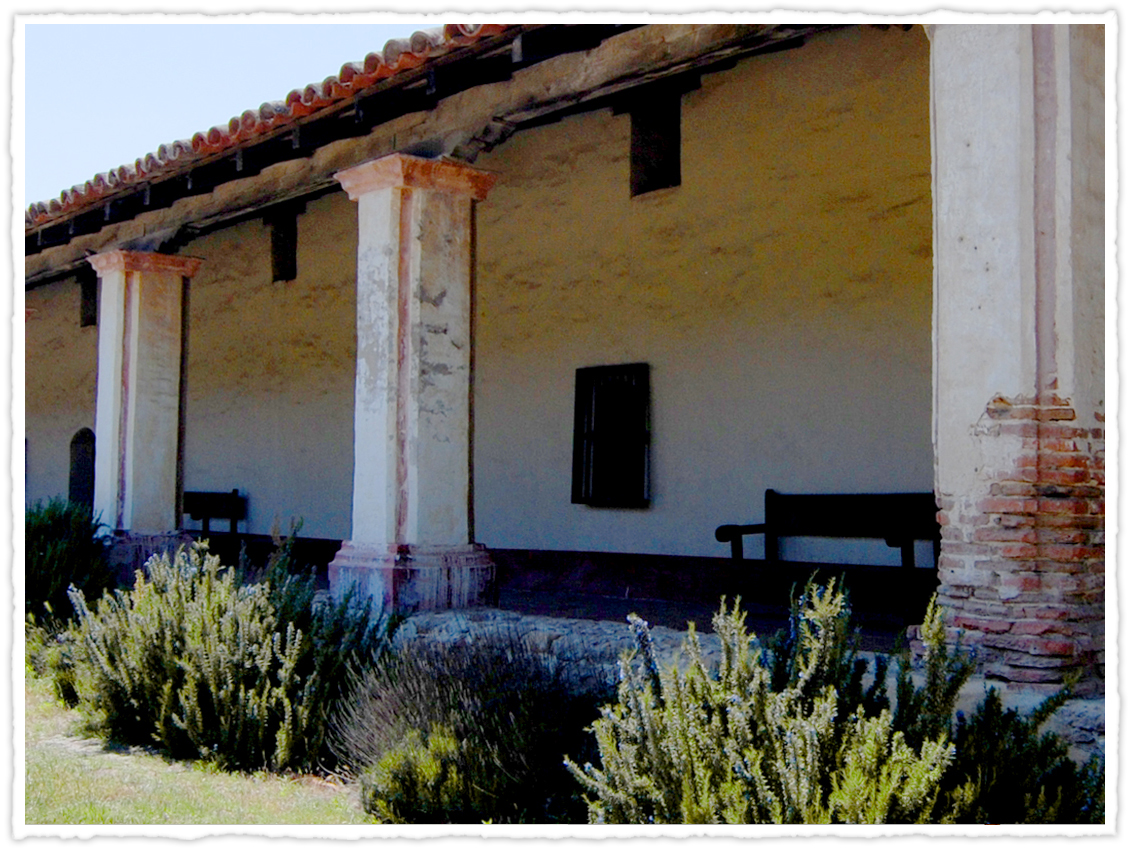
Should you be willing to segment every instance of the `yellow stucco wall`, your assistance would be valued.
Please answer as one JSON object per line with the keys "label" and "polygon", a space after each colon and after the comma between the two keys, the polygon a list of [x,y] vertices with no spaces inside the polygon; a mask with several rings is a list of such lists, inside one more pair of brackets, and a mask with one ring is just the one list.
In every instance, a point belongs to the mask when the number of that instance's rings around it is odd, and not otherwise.
{"label": "yellow stucco wall", "polygon": [[[745,60],[734,70],[704,77],[702,88],[683,97],[682,186],[629,199],[629,117],[603,110],[518,134],[475,165],[499,172],[499,185],[478,210],[475,418],[475,515],[477,539],[489,546],[724,555],[712,532],[718,524],[759,519],[766,487],[795,492],[931,490],[931,230],[928,47],[924,32],[857,28],[821,35],[799,50]],[[652,367],[652,507],[644,511],[593,509],[570,504],[574,372],[578,367],[646,360]]]}
{"label": "yellow stucco wall", "polygon": [[69,485],[70,441],[80,428],[94,428],[97,346],[97,327],[80,328],[80,287],[74,279],[67,279],[27,291],[25,305],[35,311],[25,323],[25,360],[27,364],[25,384],[25,436],[27,444],[27,500],[32,503],[67,494]]}

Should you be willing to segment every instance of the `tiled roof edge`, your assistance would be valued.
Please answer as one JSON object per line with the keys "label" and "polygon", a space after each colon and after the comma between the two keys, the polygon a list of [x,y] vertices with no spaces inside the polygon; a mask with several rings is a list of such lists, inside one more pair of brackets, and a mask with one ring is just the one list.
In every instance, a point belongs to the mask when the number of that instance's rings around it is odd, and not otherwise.
{"label": "tiled roof edge", "polygon": [[63,191],[58,198],[32,203],[25,212],[25,229],[31,229],[96,204],[100,199],[137,183],[179,170],[208,156],[223,152],[306,116],[334,105],[379,82],[423,65],[455,48],[466,46],[506,31],[511,25],[497,24],[478,25],[450,24],[388,41],[381,50],[369,53],[363,61],[345,63],[337,75],[292,91],[282,100],[262,104],[258,109],[247,110],[227,123],[196,133],[189,139],[168,143],[128,164],[96,175],[84,183]]}

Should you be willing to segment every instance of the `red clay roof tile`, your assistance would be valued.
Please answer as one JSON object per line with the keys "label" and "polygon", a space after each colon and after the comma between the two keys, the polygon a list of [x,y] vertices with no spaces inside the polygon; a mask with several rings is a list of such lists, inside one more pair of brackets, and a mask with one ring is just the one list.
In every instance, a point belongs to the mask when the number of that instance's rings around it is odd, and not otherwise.
{"label": "red clay roof tile", "polygon": [[347,99],[382,80],[421,66],[452,50],[504,32],[510,25],[486,25],[446,25],[441,28],[413,33],[410,37],[390,40],[381,50],[369,53],[363,61],[345,63],[337,75],[292,91],[283,100],[263,104],[257,109],[248,110],[228,122],[194,134],[191,139],[164,144],[134,162],[97,175],[85,183],[63,191],[58,198],[31,204],[25,214],[25,230],[95,204],[102,198],[132,184],[181,169],[197,160],[226,150]]}

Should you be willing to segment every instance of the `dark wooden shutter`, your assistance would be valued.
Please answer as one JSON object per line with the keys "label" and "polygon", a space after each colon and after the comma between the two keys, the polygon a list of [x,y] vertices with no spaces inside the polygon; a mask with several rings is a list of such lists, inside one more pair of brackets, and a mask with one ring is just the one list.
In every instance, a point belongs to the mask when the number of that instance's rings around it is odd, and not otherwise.
{"label": "dark wooden shutter", "polygon": [[631,364],[577,369],[576,378],[572,502],[596,507],[647,508],[650,497],[649,463],[650,429],[649,414],[650,400],[648,363]]}
{"label": "dark wooden shutter", "polygon": [[646,99],[631,111],[630,193],[633,197],[659,189],[679,186],[681,182],[681,94],[677,91],[670,91]]}

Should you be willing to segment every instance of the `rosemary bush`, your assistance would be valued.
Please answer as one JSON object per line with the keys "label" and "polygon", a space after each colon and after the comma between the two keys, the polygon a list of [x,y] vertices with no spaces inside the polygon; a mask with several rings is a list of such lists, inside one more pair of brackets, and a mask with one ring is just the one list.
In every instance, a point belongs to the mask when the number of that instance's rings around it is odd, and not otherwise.
{"label": "rosemary bush", "polygon": [[1069,757],[1067,744],[1051,732],[1040,733],[1040,726],[1069,697],[1066,690],[1046,700],[1027,718],[1012,709],[1004,710],[997,690],[990,690],[969,719],[958,713],[954,737],[957,758],[943,779],[943,798],[950,803],[957,823],[1103,823],[1105,819],[1105,781],[1103,760],[1094,756],[1079,768]]}
{"label": "rosemary bush", "polygon": [[105,544],[99,533],[103,526],[87,506],[58,498],[46,502],[37,502],[25,512],[25,617],[31,616],[31,624],[38,623],[52,630],[65,626],[74,616],[68,598],[68,587],[72,585],[88,599],[96,598],[115,584],[115,578],[108,564]]}
{"label": "rosemary bush", "polygon": [[386,823],[545,822],[584,820],[585,804],[562,762],[564,752],[584,753],[592,741],[584,730],[597,716],[597,703],[611,694],[584,693],[577,687],[572,665],[539,656],[515,633],[501,632],[470,643],[444,647],[422,642],[407,643],[400,651],[354,675],[355,689],[333,722],[335,747],[343,761],[354,765],[360,777],[363,804],[368,812]]}
{"label": "rosemary bush", "polygon": [[960,649],[947,649],[941,613],[931,604],[922,630],[926,649],[924,686],[913,685],[905,653],[897,671],[898,704],[892,709],[884,688],[886,665],[880,662],[871,685],[864,690],[866,668],[847,629],[850,613],[842,593],[809,585],[793,609],[788,630],[763,645],[745,629],[744,615],[723,606],[713,621],[721,641],[722,656],[718,671],[708,670],[693,629],[683,647],[690,663],[685,672],[658,669],[645,622],[633,620],[639,651],[622,659],[617,703],[604,708],[593,728],[600,757],[599,765],[567,763],[589,795],[589,820],[595,823],[787,823],[1102,822],[1101,766],[1095,761],[1080,771],[1066,757],[1066,748],[1052,736],[1039,737],[1038,726],[1067,698],[1065,693],[1048,701],[1028,719],[1002,711],[993,691],[970,720],[953,721],[955,700],[973,665]]}
{"label": "rosemary bush", "polygon": [[224,567],[199,544],[170,555],[154,556],[137,575],[134,589],[105,595],[92,610],[78,591],[70,593],[79,617],[71,631],[72,664],[58,669],[57,676],[72,677],[77,702],[92,730],[115,741],[160,747],[168,756],[206,759],[225,769],[243,770],[311,768],[321,757],[331,699],[341,684],[333,679],[350,657],[373,653],[381,642],[378,624],[368,622],[367,610],[354,611],[343,605],[317,611],[291,604],[292,621],[278,616],[290,603],[312,597],[312,587],[300,579],[274,587],[268,583],[241,585],[235,571]]}

